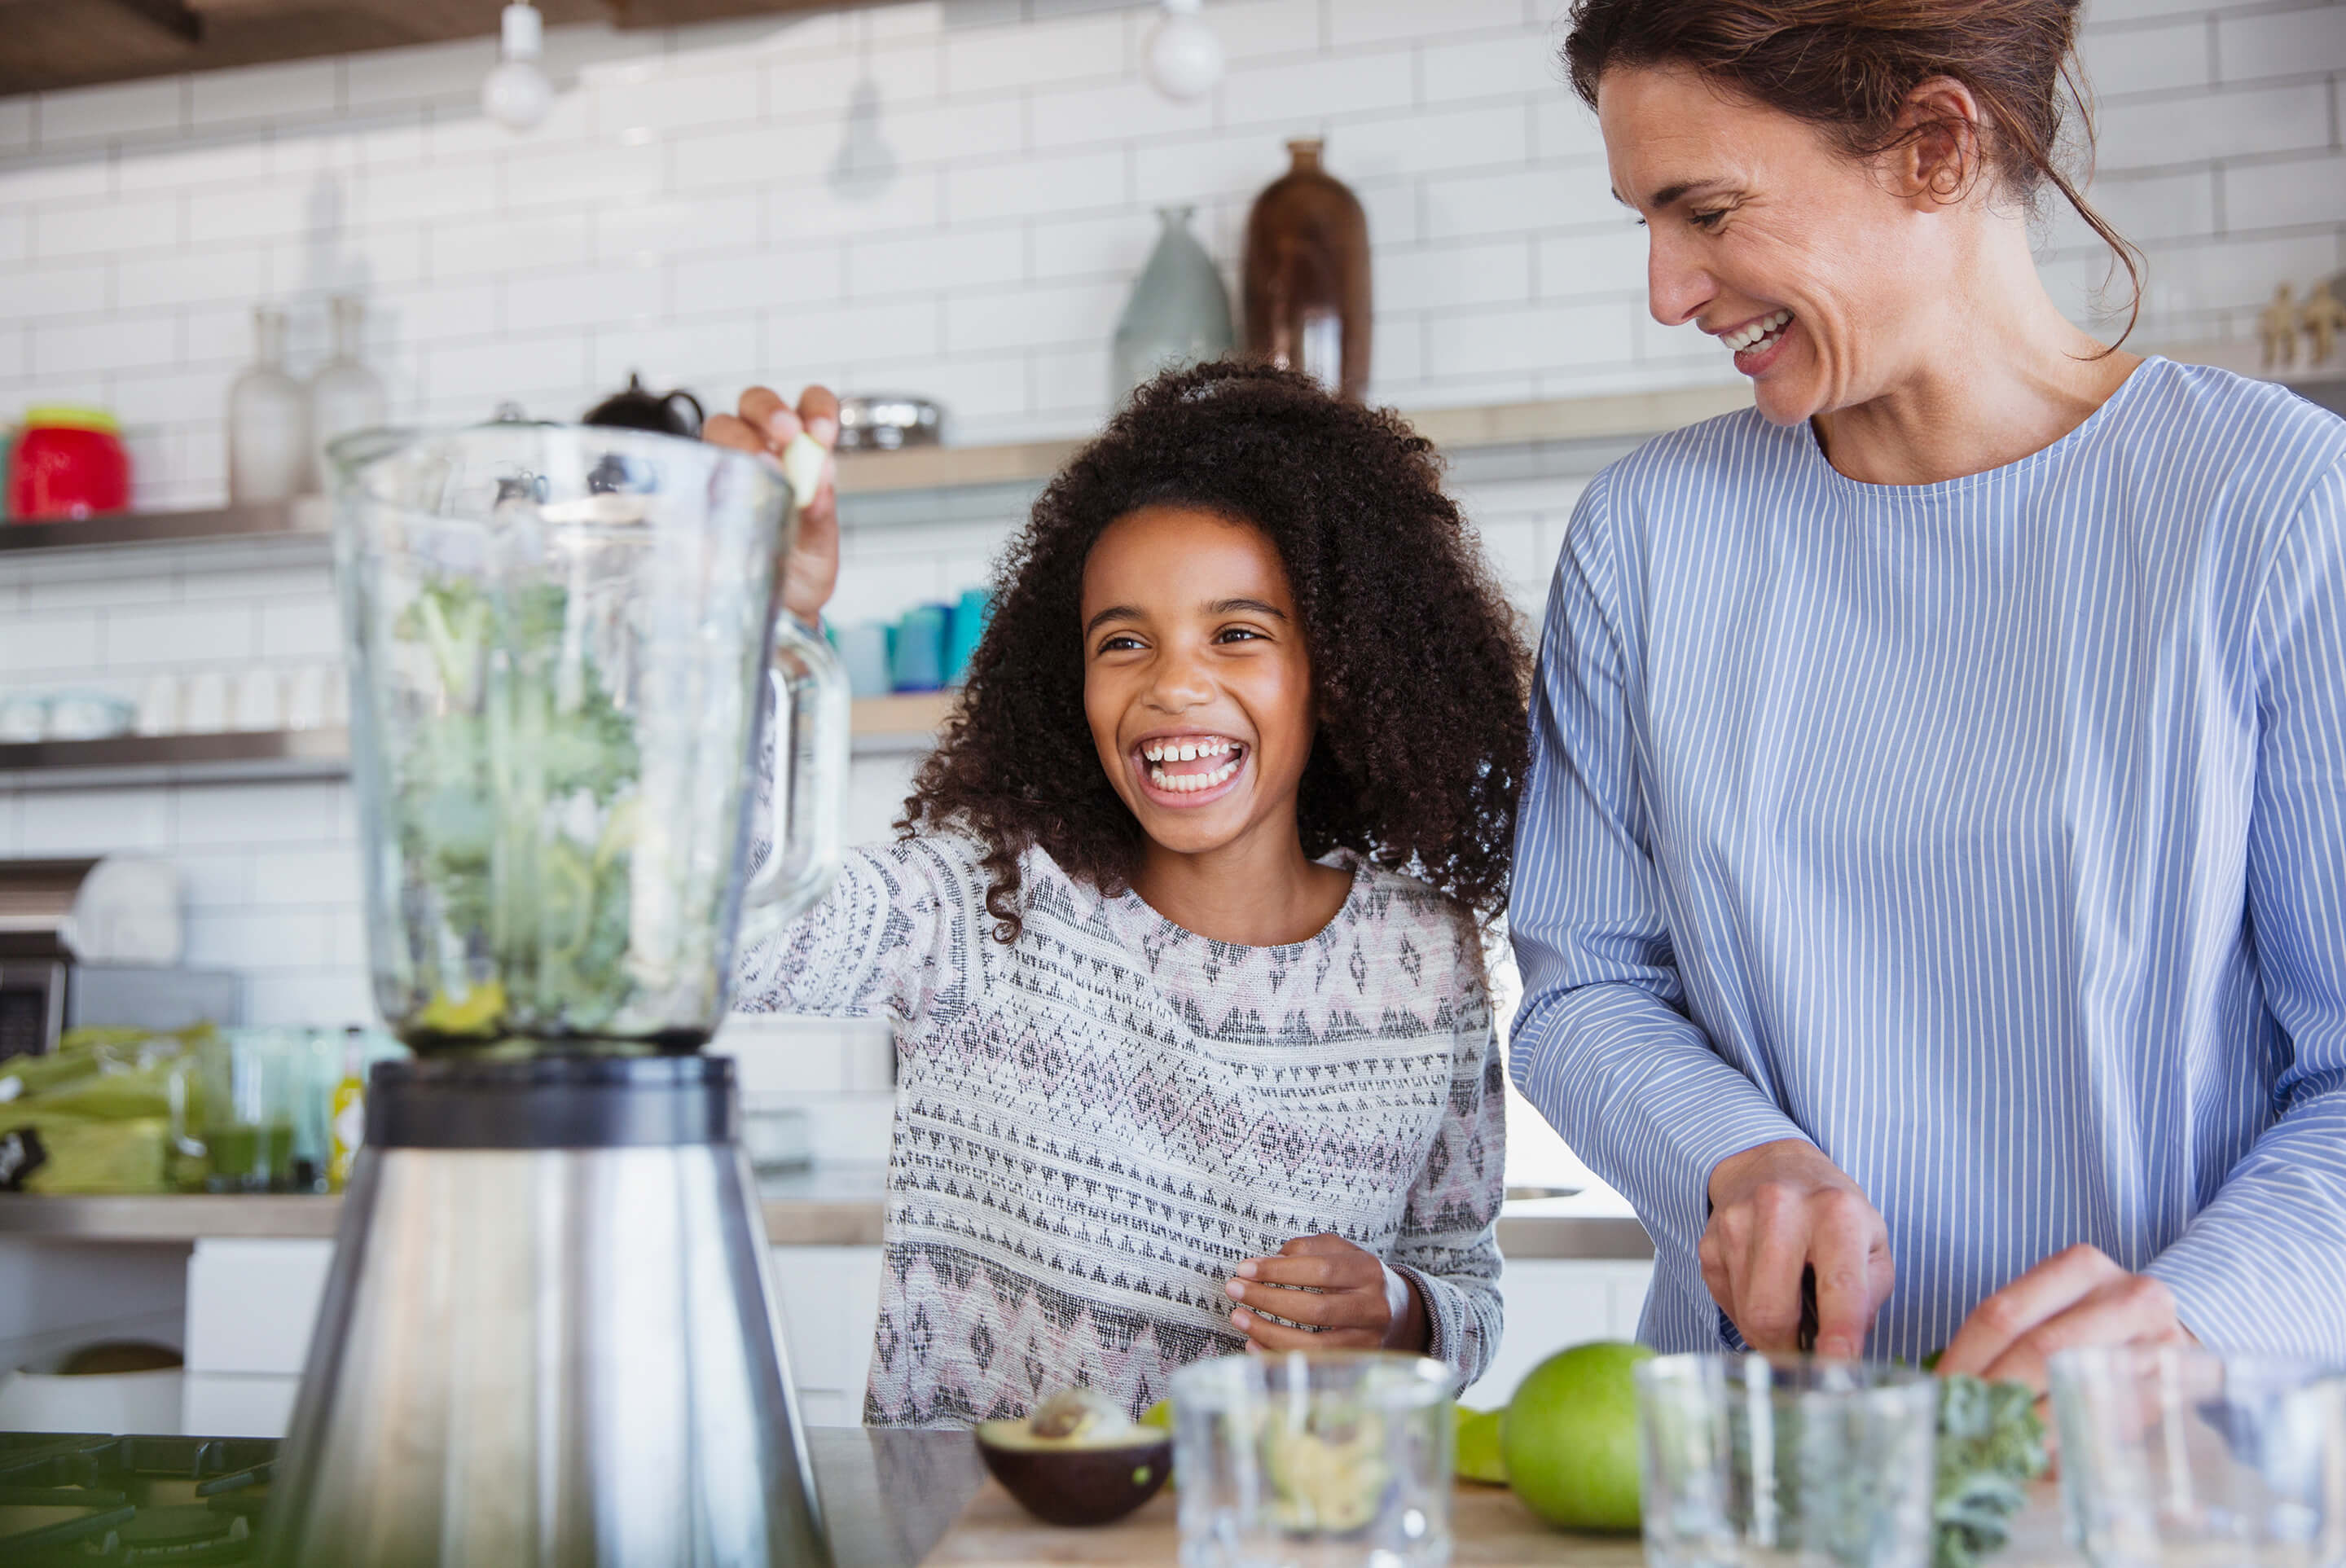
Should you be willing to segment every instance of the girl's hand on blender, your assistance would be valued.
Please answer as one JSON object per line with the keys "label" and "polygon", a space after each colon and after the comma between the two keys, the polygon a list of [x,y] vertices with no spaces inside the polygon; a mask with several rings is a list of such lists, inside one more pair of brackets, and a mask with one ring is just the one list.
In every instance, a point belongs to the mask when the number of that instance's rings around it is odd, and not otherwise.
{"label": "girl's hand on blender", "polygon": [[830,456],[839,436],[838,398],[825,387],[808,386],[795,409],[771,389],[754,385],[741,395],[736,414],[719,414],[707,421],[702,436],[710,443],[781,461],[792,442],[803,433],[820,443],[825,453],[813,499],[801,506],[797,538],[783,565],[783,603],[805,625],[814,626],[837,583],[840,552],[834,460]]}

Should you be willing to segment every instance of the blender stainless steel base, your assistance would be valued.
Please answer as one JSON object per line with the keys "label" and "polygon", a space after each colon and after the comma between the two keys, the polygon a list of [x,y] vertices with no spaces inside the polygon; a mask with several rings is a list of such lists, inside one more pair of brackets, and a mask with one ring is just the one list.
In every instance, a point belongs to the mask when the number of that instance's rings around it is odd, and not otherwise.
{"label": "blender stainless steel base", "polygon": [[337,1250],[265,1526],[264,1562],[342,1568],[584,1568],[797,1564],[828,1568],[831,1559],[784,1354],[755,1191],[740,1145],[731,1060],[716,1056],[546,1056],[498,1061],[431,1059],[379,1064],[369,1088],[367,1137],[348,1192]]}

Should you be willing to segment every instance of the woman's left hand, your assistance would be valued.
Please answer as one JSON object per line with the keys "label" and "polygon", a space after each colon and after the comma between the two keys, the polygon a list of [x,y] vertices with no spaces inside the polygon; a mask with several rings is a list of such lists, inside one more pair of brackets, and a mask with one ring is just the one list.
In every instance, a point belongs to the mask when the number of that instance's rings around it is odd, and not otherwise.
{"label": "woman's left hand", "polygon": [[[1393,1349],[1424,1350],[1429,1336],[1423,1305],[1407,1278],[1362,1247],[1335,1235],[1322,1234],[1288,1240],[1277,1256],[1243,1260],[1224,1289],[1239,1305],[1229,1314],[1232,1324],[1249,1338],[1249,1348],[1273,1350],[1327,1349]],[[1270,1321],[1264,1312],[1287,1322]]]}
{"label": "woman's left hand", "polygon": [[2046,1361],[2056,1351],[2079,1346],[2190,1344],[2197,1341],[2178,1318],[2173,1296],[2165,1284],[2151,1276],[2130,1273],[2097,1248],[2080,1244],[2051,1257],[1981,1303],[1960,1329],[1937,1366],[1941,1374],[1967,1373],[1989,1380],[2023,1382],[2042,1395],[2047,1389]]}

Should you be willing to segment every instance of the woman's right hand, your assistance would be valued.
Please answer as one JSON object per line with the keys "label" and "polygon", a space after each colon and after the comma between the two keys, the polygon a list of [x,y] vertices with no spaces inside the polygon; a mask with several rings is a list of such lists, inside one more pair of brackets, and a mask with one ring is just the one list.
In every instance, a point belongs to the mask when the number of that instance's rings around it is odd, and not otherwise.
{"label": "woman's right hand", "polygon": [[[771,389],[754,385],[741,395],[736,414],[719,414],[707,421],[702,437],[714,443],[777,459],[801,431],[811,436],[829,452],[835,448],[840,428],[838,398],[825,387],[807,387],[795,409]],[[784,561],[783,603],[805,625],[815,625],[837,582],[840,555],[835,462],[827,457],[814,499],[801,507],[796,544]]]}
{"label": "woman's right hand", "polygon": [[1858,1186],[1810,1142],[1789,1138],[1746,1150],[1715,1166],[1708,1184],[1713,1211],[1698,1251],[1704,1279],[1712,1295],[1752,1349],[1770,1353],[1796,1351],[1801,1331],[1803,1272],[1814,1269],[1817,1313],[1815,1354],[1850,1359],[1862,1354],[1873,1320],[1893,1286],[1894,1269],[1885,1222]]}

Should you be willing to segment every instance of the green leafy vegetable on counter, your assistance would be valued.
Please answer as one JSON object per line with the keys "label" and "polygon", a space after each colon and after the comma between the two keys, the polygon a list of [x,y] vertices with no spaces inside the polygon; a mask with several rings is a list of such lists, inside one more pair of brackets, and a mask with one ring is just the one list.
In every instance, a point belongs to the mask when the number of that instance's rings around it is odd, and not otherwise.
{"label": "green leafy vegetable on counter", "polygon": [[1941,1379],[1936,1480],[1933,1511],[1935,1531],[1934,1568],[1971,1568],[2008,1543],[2011,1521],[2026,1503],[2026,1486],[2048,1471],[2049,1459],[2033,1391],[2023,1384],[1993,1382],[1957,1373]]}

